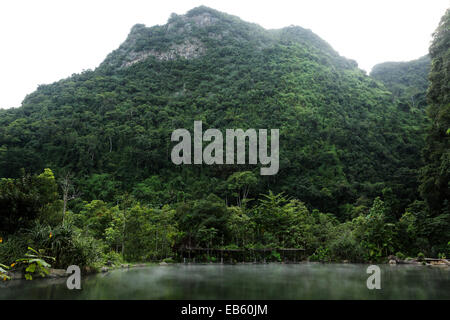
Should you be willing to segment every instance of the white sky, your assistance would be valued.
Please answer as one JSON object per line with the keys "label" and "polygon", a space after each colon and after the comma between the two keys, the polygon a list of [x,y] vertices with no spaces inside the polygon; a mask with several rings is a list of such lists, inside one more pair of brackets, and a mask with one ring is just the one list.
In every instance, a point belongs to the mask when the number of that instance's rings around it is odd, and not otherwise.
{"label": "white sky", "polygon": [[329,43],[342,55],[356,60],[361,68],[369,71],[375,64],[386,61],[405,61],[415,59],[427,53],[432,34],[445,10],[450,7],[450,0],[273,0],[269,1],[225,0],[82,0],[1,0],[0,8],[0,108],[19,107],[25,95],[35,90],[38,84],[50,83],[87,69],[95,69],[106,56],[123,42],[134,24],[143,23],[147,25],[165,24],[171,13],[183,14],[190,9],[202,4],[237,16],[247,21],[257,23],[266,28],[280,28],[294,24],[310,29]]}

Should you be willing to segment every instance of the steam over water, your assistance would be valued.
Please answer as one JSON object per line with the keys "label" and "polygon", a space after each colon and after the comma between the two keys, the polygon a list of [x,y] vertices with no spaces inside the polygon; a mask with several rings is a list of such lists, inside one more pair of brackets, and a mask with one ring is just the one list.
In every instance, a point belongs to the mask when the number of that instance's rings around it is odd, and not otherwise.
{"label": "steam over water", "polygon": [[106,273],[82,277],[82,290],[67,290],[66,279],[47,279],[28,281],[11,281],[0,284],[0,299],[450,299],[450,268],[396,265],[398,266],[381,265],[381,290],[368,290],[366,284],[367,279],[370,275],[366,273],[368,265],[348,264],[327,264],[306,263],[285,265],[281,264],[233,265],[188,265],[178,264],[166,266],[153,266],[142,268],[116,270]]}

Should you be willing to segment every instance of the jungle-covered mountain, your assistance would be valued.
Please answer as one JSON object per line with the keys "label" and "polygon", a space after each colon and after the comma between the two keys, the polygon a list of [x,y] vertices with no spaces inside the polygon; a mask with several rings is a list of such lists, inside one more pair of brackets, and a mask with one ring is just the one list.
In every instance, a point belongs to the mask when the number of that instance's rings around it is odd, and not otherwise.
{"label": "jungle-covered mountain", "polygon": [[[355,207],[370,207],[376,196],[395,199],[391,204],[393,216],[400,217],[407,205],[417,198],[418,170],[422,165],[420,153],[424,145],[425,114],[422,108],[406,108],[396,101],[410,95],[410,87],[423,87],[423,78],[412,77],[420,83],[409,83],[408,77],[398,94],[396,86],[382,76],[386,68],[378,66],[372,78],[359,69],[355,61],[342,57],[328,44],[310,30],[295,26],[274,30],[267,30],[233,16],[205,7],[198,7],[182,15],[173,14],[165,25],[149,27],[139,24],[134,26],[125,42],[116,50],[109,54],[99,67],[39,88],[25,98],[20,108],[0,110],[0,177],[20,177],[22,168],[31,173],[39,173],[50,167],[59,177],[71,172],[83,199],[89,201],[95,199],[114,202],[118,194],[129,193],[141,202],[156,206],[203,198],[212,192],[231,203],[236,201],[235,190],[230,187],[230,177],[237,172],[252,171],[257,182],[250,184],[248,198],[254,198],[271,190],[305,202],[308,207],[332,213],[342,220],[355,216]],[[280,170],[276,176],[260,176],[256,165],[205,165],[175,166],[170,159],[172,130],[186,128],[192,132],[194,120],[203,120],[203,128],[280,129]],[[391,68],[394,80],[402,73],[411,70],[402,66]],[[420,62],[417,72],[425,70]]]}
{"label": "jungle-covered mountain", "polygon": [[405,62],[386,62],[375,65],[371,71],[370,76],[380,81],[393,93],[393,97],[396,101],[400,108],[410,111],[412,109],[425,109],[427,103],[426,94],[429,83],[428,77],[431,67],[431,60],[428,54],[416,60]]}

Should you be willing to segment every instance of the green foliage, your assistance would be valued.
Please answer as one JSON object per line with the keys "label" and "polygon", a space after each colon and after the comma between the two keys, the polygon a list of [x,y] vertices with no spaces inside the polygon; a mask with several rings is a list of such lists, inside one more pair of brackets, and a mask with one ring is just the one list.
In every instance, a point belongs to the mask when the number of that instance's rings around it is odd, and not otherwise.
{"label": "green foliage", "polygon": [[278,262],[281,262],[281,257],[280,253],[279,253],[276,251],[272,251],[271,254],[272,259],[273,259]]}
{"label": "green foliage", "polygon": [[328,262],[331,260],[330,254],[328,248],[320,247],[314,252],[314,253],[310,258],[311,261]]}
{"label": "green foliage", "polygon": [[105,236],[105,240],[109,247],[114,248],[117,252],[121,246],[123,254],[123,247],[125,239],[125,229],[126,217],[124,211],[120,210],[116,210],[113,214],[109,223],[104,232]]}
{"label": "green foliage", "polygon": [[58,213],[59,206],[54,204],[58,202],[57,185],[51,169],[45,169],[43,173],[39,175],[35,175],[25,174],[23,170],[21,178],[15,179],[0,179],[0,233],[11,234],[15,231],[29,227],[35,219],[40,219],[51,223],[58,219],[53,217]]}
{"label": "green foliage", "polygon": [[[423,145],[423,116],[399,111],[385,87],[358,69],[355,62],[340,56],[324,41],[309,30],[298,27],[289,27],[279,30],[268,30],[205,7],[190,10],[185,16],[173,16],[165,26],[146,27],[140,24],[133,27],[126,41],[106,58],[100,67],[39,88],[25,99],[21,108],[2,111],[0,119],[0,176],[17,177],[22,166],[30,172],[38,172],[50,163],[57,173],[70,171],[75,174],[74,180],[86,201],[99,200],[113,204],[117,195],[128,192],[143,204],[156,208],[185,201],[204,199],[211,193],[225,195],[230,204],[239,204],[244,199],[256,199],[260,193],[284,192],[291,197],[303,201],[309,209],[314,208],[339,215],[340,205],[354,204],[360,196],[373,200],[383,188],[390,187],[399,201],[397,209],[400,213],[417,195],[416,169],[420,166],[420,151]],[[177,128],[191,129],[194,120],[202,120],[206,128],[280,128],[280,170],[276,177],[259,177],[249,173],[259,171],[257,166],[238,167],[229,165],[178,167],[170,162],[170,133]],[[169,54],[189,46],[198,49],[198,55],[185,58]],[[205,15],[210,16],[210,22],[200,25],[196,22]]]}
{"label": "green foliage", "polygon": [[153,209],[137,204],[127,209],[125,215],[126,219],[124,231],[124,246],[122,250],[125,259],[129,261],[141,261],[158,260],[166,257],[172,252],[171,249],[178,234],[174,220],[175,211],[167,207],[160,209]]}
{"label": "green foliage", "polygon": [[450,67],[450,32],[448,31],[450,27],[450,8],[443,17],[437,29],[433,35],[433,39],[430,49],[430,56],[432,60],[432,64],[429,77],[430,83],[427,95],[429,103],[429,107],[427,113],[431,120],[431,125],[427,133],[427,142],[424,154],[426,165],[422,168],[420,177],[421,181],[420,190],[422,196],[426,201],[432,215],[437,216],[442,213],[449,214],[450,192],[450,137],[446,133],[450,127],[450,75],[448,71]]}
{"label": "green foliage", "polygon": [[16,263],[24,267],[25,273],[25,280],[32,280],[34,275],[38,275],[44,277],[49,274],[49,269],[51,266],[46,260],[56,261],[54,257],[44,255],[45,250],[41,249],[38,251],[28,246],[28,252],[25,254],[25,258],[16,259]]}
{"label": "green foliage", "polygon": [[116,266],[122,264],[124,261],[123,256],[119,253],[115,251],[112,250],[110,251],[104,255],[103,259],[104,263],[108,265],[112,265]]}
{"label": "green foliage", "polygon": [[83,234],[70,224],[59,225],[54,228],[44,225],[37,224],[24,235],[33,245],[44,249],[46,253],[56,258],[55,267],[60,268],[66,268],[70,265],[77,265],[81,267],[88,266],[92,266],[101,261],[102,257],[103,245],[101,241],[95,239],[91,236]]}
{"label": "green foliage", "polygon": [[387,62],[375,65],[372,70],[370,76],[382,82],[392,94],[394,100],[401,111],[408,112],[413,112],[423,117],[424,113],[422,112],[425,108],[427,104],[426,99],[426,92],[429,85],[428,76],[431,66],[431,61],[430,56],[426,55],[416,60],[405,62]]}
{"label": "green foliage", "polygon": [[236,198],[238,206],[241,206],[245,201],[249,193],[250,189],[258,183],[258,179],[256,177],[252,172],[248,171],[242,172],[237,172],[231,175],[227,180],[227,186],[228,190],[232,191],[232,196]]}
{"label": "green foliage", "polygon": [[23,257],[27,253],[28,239],[20,235],[16,234],[17,235],[9,235],[7,239],[0,243],[0,261],[1,261],[7,264],[11,264],[18,259]]}
{"label": "green foliage", "polygon": [[397,252],[395,255],[398,259],[403,260],[405,260],[406,256],[401,252]]}
{"label": "green foliage", "polygon": [[0,265],[0,279],[4,280],[2,281],[10,280],[10,276],[8,275],[8,271],[6,271],[10,268],[8,266],[1,264]]}
{"label": "green foliage", "polygon": [[384,203],[378,196],[374,201],[368,215],[359,217],[354,220],[356,237],[361,244],[364,250],[364,257],[366,261],[377,261],[393,252],[394,246],[395,225],[391,223],[386,223]]}
{"label": "green foliage", "polygon": [[354,225],[351,223],[346,223],[337,226],[332,232],[332,235],[330,239],[326,244],[329,249],[329,253],[331,257],[334,261],[340,261],[345,260],[353,262],[365,262],[364,249],[361,245],[360,241],[356,237],[356,233],[354,230]]}
{"label": "green foliage", "polygon": [[134,197],[138,200],[153,206],[154,207],[161,207],[165,204],[171,202],[171,198],[170,189],[161,180],[159,176],[155,175],[139,183],[135,186],[132,193]]}
{"label": "green foliage", "polygon": [[94,174],[85,179],[81,180],[79,184],[82,189],[86,200],[95,200],[114,201],[116,195],[120,189],[120,183],[114,180],[114,177],[106,173],[101,174]]}
{"label": "green foliage", "polygon": [[[190,246],[198,245],[201,243],[209,246],[218,245],[217,240],[222,238],[226,232],[225,224],[228,219],[229,213],[225,204],[220,198],[213,194],[210,194],[206,199],[187,202],[177,207],[176,214],[176,218],[179,228],[182,233],[180,241],[185,245]],[[212,236],[216,234],[215,243],[212,243]]]}
{"label": "green foliage", "polygon": [[229,217],[226,223],[227,232],[230,236],[231,243],[235,244],[237,249],[239,246],[243,247],[247,247],[252,244],[254,240],[255,230],[255,224],[253,220],[246,213],[244,208],[240,207],[233,207],[228,208],[229,213]]}
{"label": "green foliage", "polygon": [[[309,30],[293,27],[270,31],[208,8],[199,6],[183,16],[172,15],[167,25],[148,28],[143,25],[134,26],[125,42],[107,57],[100,67],[39,88],[26,97],[21,108],[0,110],[0,178],[0,246],[0,261],[10,263],[22,257],[29,246],[43,249],[44,254],[55,257],[54,266],[64,268],[69,265],[92,266],[108,262],[115,264],[125,261],[178,260],[179,249],[200,247],[205,250],[204,259],[215,261],[213,249],[274,249],[269,259],[280,261],[282,248],[295,249],[317,261],[349,260],[356,262],[378,261],[399,250],[413,256],[420,251],[432,256],[448,252],[450,235],[449,179],[450,175],[449,32],[449,11],[443,18],[434,36],[429,56],[406,63],[387,63],[376,66],[370,78],[352,61],[340,56],[325,42]],[[174,166],[170,160],[170,133],[177,128],[192,129],[193,120],[202,120],[206,128],[280,128],[280,170],[276,176],[258,176],[258,165]],[[55,182],[68,172],[73,172],[72,190],[79,198],[69,202],[63,189]],[[29,271],[44,272],[46,265],[35,262]],[[424,97],[428,83],[427,104]]]}
{"label": "green foliage", "polygon": [[79,215],[81,219],[80,227],[83,226],[87,232],[95,238],[99,239],[104,238],[105,234],[105,229],[112,223],[113,217],[117,217],[119,209],[117,206],[111,208],[109,205],[101,200],[93,200],[92,202],[85,204]]}

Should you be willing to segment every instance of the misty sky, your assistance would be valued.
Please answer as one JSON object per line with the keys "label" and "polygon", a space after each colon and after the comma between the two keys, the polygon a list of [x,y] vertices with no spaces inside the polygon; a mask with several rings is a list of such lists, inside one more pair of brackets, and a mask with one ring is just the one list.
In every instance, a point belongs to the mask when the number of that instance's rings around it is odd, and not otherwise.
{"label": "misty sky", "polygon": [[147,25],[165,24],[171,13],[183,14],[190,9],[202,4],[237,16],[247,21],[257,23],[266,28],[280,28],[291,25],[297,25],[310,29],[329,43],[342,55],[357,61],[361,69],[369,71],[375,64],[386,61],[405,61],[415,59],[427,54],[432,34],[445,10],[450,7],[450,0],[292,0],[251,1],[243,0],[150,0],[63,0],[0,1],[0,108],[19,107],[25,95],[35,90],[38,84],[50,83],[87,69],[95,69],[106,56],[123,42],[134,24],[143,23]]}

